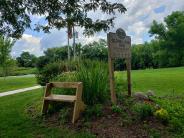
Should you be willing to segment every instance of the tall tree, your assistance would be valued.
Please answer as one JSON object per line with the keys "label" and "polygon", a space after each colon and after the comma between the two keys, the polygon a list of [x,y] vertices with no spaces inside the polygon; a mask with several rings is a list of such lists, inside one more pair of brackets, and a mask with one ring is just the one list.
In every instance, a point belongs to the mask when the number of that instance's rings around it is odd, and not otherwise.
{"label": "tall tree", "polygon": [[6,77],[8,73],[8,69],[12,63],[11,55],[10,54],[12,47],[14,43],[13,41],[8,38],[6,38],[2,36],[0,36],[0,66],[1,66],[3,71],[4,77]]}
{"label": "tall tree", "polygon": [[94,41],[93,43],[89,43],[89,44],[83,46],[82,49],[82,56],[85,60],[87,58],[89,59],[102,60],[107,61],[108,53],[107,46],[107,42],[103,39],[98,40],[100,41]]}
{"label": "tall tree", "polygon": [[31,10],[31,2],[28,1],[30,0],[15,0],[17,1],[11,0],[1,0],[0,3],[0,35],[8,36],[11,37],[16,38],[20,38],[23,33],[25,29],[26,28],[30,27],[31,20],[30,19],[28,12],[29,11]]}
{"label": "tall tree", "polygon": [[[113,25],[114,16],[116,11],[122,13],[126,11],[126,8],[120,3],[112,3],[105,0],[48,0],[20,0],[16,1],[10,0],[0,1],[0,33],[4,35],[10,36],[16,38],[20,38],[23,33],[25,29],[30,27],[31,20],[30,19],[30,15],[44,15],[46,21],[48,22],[47,25],[37,24],[36,31],[41,29],[45,32],[49,32],[50,29],[55,28],[60,29],[64,27],[71,28],[76,25],[84,28],[84,34],[89,35],[93,34],[101,30],[106,31]],[[97,11],[97,10],[110,15],[108,19],[100,19],[94,20],[88,16],[88,11]]]}
{"label": "tall tree", "polygon": [[22,52],[22,54],[20,55],[21,56],[16,58],[18,65],[18,66],[23,67],[35,67],[36,65],[37,57],[35,55],[31,54],[28,52]]}
{"label": "tall tree", "polygon": [[184,64],[184,25],[184,11],[177,11],[168,16],[164,19],[164,23],[156,23],[158,22],[154,21],[150,29],[149,33],[152,35],[156,36],[156,40],[157,38],[160,42],[160,44],[167,54],[167,58],[168,62],[171,66],[180,66]]}
{"label": "tall tree", "polygon": [[[0,3],[0,33],[6,35],[16,38],[20,38],[26,28],[31,28],[30,22],[31,24],[30,15],[44,15],[45,19],[48,23],[46,25],[40,24],[36,24],[35,30],[39,31],[42,30],[45,32],[49,32],[50,29],[55,28],[60,29],[66,27],[68,30],[68,59],[70,59],[69,37],[73,34],[74,38],[73,42],[74,60],[75,58],[75,34],[74,27],[77,26],[84,28],[84,35],[92,35],[96,32],[102,31],[107,31],[113,24],[114,16],[116,11],[122,13],[126,11],[126,9],[123,4],[119,3],[112,3],[105,0],[48,0],[20,0],[16,1],[10,0],[6,0]],[[107,14],[112,15],[110,18],[104,19],[98,19],[94,20],[88,16],[88,12],[93,11],[97,11],[97,10]]]}
{"label": "tall tree", "polygon": [[49,48],[45,51],[44,52],[46,58],[49,59],[50,62],[52,62],[60,60],[65,60],[67,57],[67,46],[63,46],[59,47]]}
{"label": "tall tree", "polygon": [[168,44],[165,46],[173,47],[173,49],[180,48],[180,47],[184,47],[184,11],[177,11],[175,12],[174,12],[170,15],[165,18],[164,21],[166,23],[159,23],[155,21],[153,21],[153,23],[150,29],[149,33],[152,35],[156,36],[156,38]]}

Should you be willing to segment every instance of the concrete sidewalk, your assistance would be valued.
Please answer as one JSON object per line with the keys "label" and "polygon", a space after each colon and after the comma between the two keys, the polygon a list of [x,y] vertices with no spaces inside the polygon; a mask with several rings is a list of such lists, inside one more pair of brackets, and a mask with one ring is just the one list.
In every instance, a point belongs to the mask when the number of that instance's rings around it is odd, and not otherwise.
{"label": "concrete sidewalk", "polygon": [[31,90],[37,89],[43,87],[41,86],[32,86],[34,87],[30,87],[16,90],[4,92],[0,93],[0,97],[1,97],[14,94],[24,92]]}

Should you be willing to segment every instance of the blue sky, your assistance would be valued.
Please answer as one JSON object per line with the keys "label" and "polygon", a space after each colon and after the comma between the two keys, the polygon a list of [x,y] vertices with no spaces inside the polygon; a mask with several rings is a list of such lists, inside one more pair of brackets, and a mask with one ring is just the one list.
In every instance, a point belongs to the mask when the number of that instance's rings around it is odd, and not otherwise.
{"label": "blue sky", "polygon": [[[115,25],[113,29],[112,27],[109,31],[114,31],[118,28],[123,28],[127,34],[131,36],[132,42],[134,44],[138,44],[143,43],[146,41],[150,41],[152,38],[149,37],[148,31],[150,27],[153,20],[157,20],[159,22],[163,22],[164,18],[165,17],[170,14],[174,11],[180,10],[180,11],[184,9],[184,0],[146,0],[148,1],[142,0],[108,0],[114,2],[119,2],[125,5],[127,12],[123,14],[116,13]],[[30,29],[27,29],[24,33],[21,39],[16,42],[12,50],[12,56],[15,57],[19,56],[23,51],[27,51],[38,56],[43,55],[43,51],[48,48],[65,45],[67,44],[66,32],[66,28],[59,30],[53,29],[50,34],[45,34],[42,32],[37,32]],[[101,38],[106,39],[106,33],[102,32],[97,33],[91,37],[86,37],[82,35],[83,28],[75,28],[79,33],[79,37],[76,42],[80,42],[84,44],[95,41]],[[103,19],[108,18],[108,15],[103,15],[98,11],[96,12],[91,12],[88,14],[91,18],[96,19]],[[33,27],[35,23],[46,23],[44,17],[36,16],[31,17]]]}

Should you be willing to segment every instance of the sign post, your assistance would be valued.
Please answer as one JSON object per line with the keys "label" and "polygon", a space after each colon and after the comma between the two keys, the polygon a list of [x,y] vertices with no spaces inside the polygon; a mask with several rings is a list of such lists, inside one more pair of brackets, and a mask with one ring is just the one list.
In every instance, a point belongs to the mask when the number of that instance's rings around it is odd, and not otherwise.
{"label": "sign post", "polygon": [[127,74],[128,88],[128,95],[131,96],[131,40],[130,36],[126,36],[126,34],[124,30],[120,28],[118,29],[117,29],[116,33],[113,33],[111,32],[107,34],[108,48],[108,56],[109,68],[110,86],[111,96],[111,100],[113,104],[116,104],[117,101],[116,96],[115,89],[114,72],[114,64],[113,60],[118,58],[125,59],[126,61]]}

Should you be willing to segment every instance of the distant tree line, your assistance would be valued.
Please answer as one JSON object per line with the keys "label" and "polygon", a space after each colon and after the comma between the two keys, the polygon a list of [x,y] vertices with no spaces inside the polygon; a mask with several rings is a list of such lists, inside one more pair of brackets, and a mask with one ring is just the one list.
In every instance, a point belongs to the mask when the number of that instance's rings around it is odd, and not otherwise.
{"label": "distant tree line", "polygon": [[[158,23],[154,20],[151,26],[149,33],[153,36],[156,38],[150,42],[147,42],[143,44],[135,45],[131,46],[132,58],[132,69],[158,68],[184,66],[184,12],[173,12],[171,15],[167,16],[164,20],[165,23]],[[107,44],[106,40],[100,39],[99,41],[95,41],[91,43],[84,45],[80,44],[80,43],[76,45],[76,56],[81,59],[88,59],[97,60],[108,61],[108,53]],[[44,56],[39,57],[37,62],[37,66],[43,66],[47,64],[52,62],[56,62],[62,60],[67,60],[67,46],[60,47],[50,48],[44,51]],[[32,61],[31,59],[35,58],[25,53],[21,55],[22,59],[17,57],[17,62],[22,63],[19,61],[24,61],[24,66],[27,65],[27,61]],[[125,63],[123,60],[117,59],[114,65],[116,70],[122,70],[126,68]],[[71,54],[73,54],[72,47],[71,49]],[[28,56],[30,60],[28,60],[27,60]],[[34,63],[31,65],[35,65],[35,61]]]}
{"label": "distant tree line", "polygon": [[[154,21],[150,29],[150,34],[155,36],[155,39],[150,42],[147,42],[143,44],[136,45],[132,45],[131,49],[132,55],[132,69],[160,68],[167,67],[176,67],[184,65],[184,51],[183,44],[184,40],[183,38],[184,36],[182,28],[183,28],[183,12],[174,12],[173,14],[165,18],[165,24],[160,24]],[[54,48],[50,48],[45,51],[43,56],[39,57],[37,62],[37,66],[38,72],[36,76],[39,84],[44,85],[55,77],[63,72],[76,70],[79,64],[83,61],[85,61],[80,59],[85,59],[98,60],[108,62],[108,49],[106,40],[100,39],[100,40],[85,45],[77,44],[76,49],[76,55],[80,62],[76,61],[67,62],[67,46],[63,46]],[[123,70],[126,68],[125,61],[120,59],[116,59],[114,63],[115,70]],[[173,21],[171,26],[167,22],[171,20],[169,18],[174,18],[170,21]],[[72,47],[71,49],[71,54],[73,55]],[[164,33],[163,37],[161,35]],[[160,32],[158,31],[163,30]]]}

